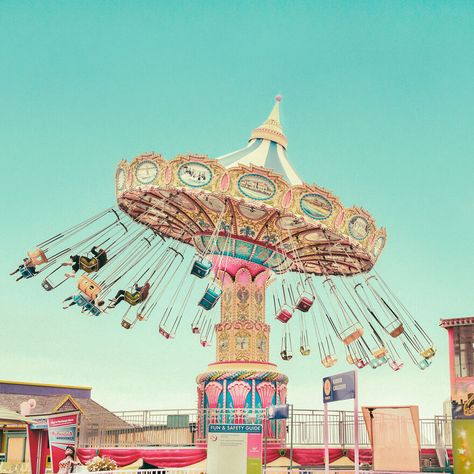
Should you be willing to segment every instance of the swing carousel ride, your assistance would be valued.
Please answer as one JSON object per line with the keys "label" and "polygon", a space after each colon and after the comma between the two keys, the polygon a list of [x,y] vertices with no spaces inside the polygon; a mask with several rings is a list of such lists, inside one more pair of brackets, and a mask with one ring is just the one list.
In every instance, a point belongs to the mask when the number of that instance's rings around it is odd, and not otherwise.
{"label": "swing carousel ride", "polygon": [[[124,308],[120,324],[127,330],[156,319],[160,335],[171,341],[184,321],[203,347],[216,343],[216,362],[197,378],[199,407],[233,409],[264,408],[274,403],[286,403],[287,378],[269,360],[269,341],[270,327],[265,318],[266,306],[271,308],[273,323],[281,329],[281,358],[288,362],[293,356],[292,338],[298,345],[301,356],[315,355],[323,367],[330,368],[338,362],[338,353],[343,351],[346,362],[358,368],[387,366],[396,372],[403,367],[402,352],[421,369],[427,369],[436,353],[432,340],[379,274],[373,268],[386,243],[386,230],[377,226],[368,212],[358,207],[345,208],[336,196],[321,187],[303,183],[287,159],[287,139],[281,128],[279,114],[280,96],[267,120],[253,131],[246,147],[214,159],[196,154],[180,155],[168,162],[158,153],[146,153],[118,164],[115,182],[118,207],[109,209],[37,245],[16,272],[28,279],[40,274],[44,290],[51,291],[72,280],[78,272],[77,293],[66,299],[64,308],[75,306],[85,314],[99,317],[105,312],[118,312],[118,303]],[[69,264],[73,271],[65,274]]]}

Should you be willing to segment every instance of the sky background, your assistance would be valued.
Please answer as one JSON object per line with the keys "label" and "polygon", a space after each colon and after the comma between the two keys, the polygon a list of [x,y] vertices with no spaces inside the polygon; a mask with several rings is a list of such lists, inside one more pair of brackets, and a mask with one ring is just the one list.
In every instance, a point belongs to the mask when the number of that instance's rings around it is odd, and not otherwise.
{"label": "sky background", "polygon": [[[107,2],[23,2],[3,0],[0,4],[0,145],[3,191],[0,262],[2,362],[0,379],[93,386],[94,399],[111,409],[193,408],[196,403],[195,378],[214,358],[214,348],[202,349],[186,322],[174,342],[158,335],[157,318],[126,332],[120,325],[118,312],[99,319],[61,310],[61,300],[73,291],[73,285],[48,294],[41,289],[39,278],[17,283],[8,274],[37,242],[114,204],[114,175],[117,162],[154,149],[169,159],[179,153],[192,152],[218,156],[244,146],[252,129],[266,119],[277,93],[282,93],[281,118],[289,142],[288,157],[299,174],[307,183],[316,183],[333,191],[346,206],[361,205],[370,211],[379,225],[387,226],[388,243],[376,267],[434,339],[439,350],[431,368],[422,372],[411,364],[396,374],[388,368],[359,371],[361,404],[419,404],[423,416],[441,414],[443,401],[449,396],[446,332],[438,326],[440,318],[473,315],[474,151],[474,3],[465,1],[360,2],[245,2]],[[273,330],[271,358],[290,379],[289,400],[299,408],[321,409],[321,378],[327,373],[314,355],[285,362],[279,360],[279,330]],[[348,370],[350,366],[340,363],[331,373]]]}

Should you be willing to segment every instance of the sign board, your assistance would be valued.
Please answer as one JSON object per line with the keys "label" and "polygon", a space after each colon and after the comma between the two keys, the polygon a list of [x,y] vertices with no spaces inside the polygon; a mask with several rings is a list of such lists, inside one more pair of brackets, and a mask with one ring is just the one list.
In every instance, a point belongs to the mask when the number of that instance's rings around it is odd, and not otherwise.
{"label": "sign board", "polygon": [[272,420],[281,419],[288,419],[289,415],[289,406],[290,405],[287,404],[283,405],[271,405],[271,406],[267,408],[267,415],[268,419]]}
{"label": "sign board", "polygon": [[355,380],[355,372],[352,371],[323,378],[323,399],[324,403],[353,399],[356,399]]}
{"label": "sign board", "polygon": [[64,457],[64,452],[67,446],[76,446],[77,440],[79,417],[79,413],[70,413],[56,416],[52,416],[47,419],[48,427],[49,444],[50,444],[53,473],[57,473],[59,470],[59,463]]}
{"label": "sign board", "polygon": [[207,474],[221,474],[225,472],[227,474],[261,474],[262,466],[262,424],[211,424],[208,429],[207,458]]}

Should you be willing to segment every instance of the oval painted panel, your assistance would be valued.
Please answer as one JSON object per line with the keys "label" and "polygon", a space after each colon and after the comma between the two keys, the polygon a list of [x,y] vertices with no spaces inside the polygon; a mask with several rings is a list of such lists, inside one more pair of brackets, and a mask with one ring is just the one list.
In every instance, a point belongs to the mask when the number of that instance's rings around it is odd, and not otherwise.
{"label": "oval painted panel", "polygon": [[262,175],[252,173],[246,174],[240,177],[238,183],[238,187],[241,193],[247,197],[258,200],[267,200],[272,198],[276,192],[276,186],[270,179]]}
{"label": "oval painted panel", "polygon": [[383,249],[385,245],[385,238],[382,236],[380,236],[375,242],[372,252],[375,257],[378,257]]}
{"label": "oval painted panel", "polygon": [[264,209],[260,209],[248,204],[240,204],[238,208],[240,213],[245,217],[252,220],[259,220],[263,218],[267,215],[267,211]]}
{"label": "oval painted panel", "polygon": [[348,226],[348,230],[351,236],[357,240],[364,240],[369,234],[370,229],[370,225],[368,221],[363,216],[357,215],[352,217],[349,221]]}
{"label": "oval painted panel", "polygon": [[210,168],[205,165],[201,163],[195,162],[191,162],[183,164],[179,167],[178,172],[178,176],[181,182],[186,185],[193,187],[200,187],[205,186],[211,182],[212,176],[212,172]]}
{"label": "oval painted panel", "polygon": [[300,201],[300,207],[303,212],[310,217],[316,220],[322,220],[326,219],[331,216],[333,210],[333,206],[331,202],[325,197],[320,194],[312,193],[303,195]]}

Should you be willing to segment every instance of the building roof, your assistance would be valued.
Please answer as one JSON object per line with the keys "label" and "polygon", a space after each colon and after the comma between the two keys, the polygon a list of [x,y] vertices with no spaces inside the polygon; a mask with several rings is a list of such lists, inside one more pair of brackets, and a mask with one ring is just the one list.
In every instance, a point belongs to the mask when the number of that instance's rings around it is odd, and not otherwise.
{"label": "building roof", "polygon": [[76,398],[90,398],[92,387],[51,384],[48,384],[32,382],[24,382],[0,380],[0,394],[10,394],[33,395],[35,396],[40,395],[70,395]]}
{"label": "building roof", "polygon": [[2,406],[0,406],[0,424],[6,423],[25,424],[32,422],[29,420],[25,417],[12,410],[6,408]]}
{"label": "building roof", "polygon": [[446,319],[441,319],[440,322],[440,326],[447,329],[448,328],[459,326],[463,326],[474,325],[474,316],[469,316],[471,317],[454,318]]}
{"label": "building roof", "polygon": [[298,185],[303,183],[288,160],[286,150],[288,141],[283,132],[280,122],[279,105],[282,97],[277,96],[275,104],[272,111],[266,121],[260,126],[253,130],[248,144],[246,147],[217,158],[221,165],[230,168],[240,165],[253,165],[268,168],[282,175],[287,182],[292,185]]}
{"label": "building roof", "polygon": [[[90,398],[85,398],[77,400],[72,397],[64,395],[34,395],[35,405],[31,410],[30,415],[38,415],[51,413],[57,411],[71,410],[77,407],[86,419],[102,426],[110,426],[111,428],[128,427],[129,424]],[[21,404],[33,397],[22,394],[10,394],[0,393],[0,405],[15,412],[19,412]]]}

